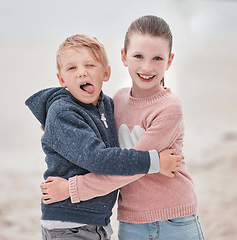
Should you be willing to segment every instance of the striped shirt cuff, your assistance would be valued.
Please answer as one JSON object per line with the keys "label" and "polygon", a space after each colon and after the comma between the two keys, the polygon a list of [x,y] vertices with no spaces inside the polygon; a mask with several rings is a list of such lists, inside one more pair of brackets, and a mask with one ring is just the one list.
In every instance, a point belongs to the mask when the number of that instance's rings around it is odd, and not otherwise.
{"label": "striped shirt cuff", "polygon": [[76,203],[80,202],[79,193],[78,194],[77,183],[77,176],[75,176],[70,178],[69,179],[69,190],[71,201],[72,203]]}

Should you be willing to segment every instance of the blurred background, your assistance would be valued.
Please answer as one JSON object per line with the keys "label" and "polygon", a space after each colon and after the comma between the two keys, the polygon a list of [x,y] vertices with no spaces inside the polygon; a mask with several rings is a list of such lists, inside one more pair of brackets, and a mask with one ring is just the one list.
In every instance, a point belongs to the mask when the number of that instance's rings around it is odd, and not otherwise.
{"label": "blurred background", "polygon": [[[103,89],[106,94],[112,97],[119,88],[131,85],[127,70],[122,64],[120,57],[120,50],[123,46],[124,35],[130,23],[140,16],[149,14],[158,15],[167,21],[173,33],[175,58],[171,67],[166,75],[166,86],[171,88],[182,101],[184,111],[186,131],[184,146],[184,153],[191,173],[194,179],[199,202],[198,207],[198,213],[205,237],[209,240],[217,240],[221,239],[230,240],[236,239],[237,233],[235,223],[237,212],[237,183],[235,177],[237,166],[237,17],[237,1],[223,0],[124,0],[116,1],[102,0],[98,1],[62,0],[43,0],[39,1],[31,0],[12,0],[6,1],[0,0],[0,70],[2,90],[0,96],[0,109],[1,113],[0,124],[0,239],[5,240],[15,239],[24,240],[41,239],[40,230],[40,191],[39,186],[45,166],[40,140],[42,134],[39,124],[24,104],[25,99],[40,89],[58,85],[56,74],[55,54],[59,45],[66,37],[78,33],[83,33],[95,37],[105,45],[112,69],[112,76],[109,82],[105,83]],[[117,239],[116,235],[117,227],[115,208],[112,222],[115,232],[113,239]]]}

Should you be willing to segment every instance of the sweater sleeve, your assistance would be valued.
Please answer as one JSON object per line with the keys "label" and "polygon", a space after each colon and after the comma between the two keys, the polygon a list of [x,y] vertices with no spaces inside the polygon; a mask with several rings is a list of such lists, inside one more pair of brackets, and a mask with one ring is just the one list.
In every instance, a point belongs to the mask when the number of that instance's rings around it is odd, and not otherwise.
{"label": "sweater sleeve", "polygon": [[[123,150],[117,147],[111,148],[106,148],[105,143],[98,137],[93,129],[93,126],[89,126],[83,118],[72,112],[64,110],[60,112],[55,118],[46,117],[50,120],[47,122],[44,135],[42,139],[42,143],[48,145],[55,151],[72,163],[93,173],[99,174],[118,175],[125,175],[144,174],[148,173],[150,166],[150,153],[147,151],[137,151],[133,149],[130,150],[126,149]],[[49,111],[48,115],[50,115]]]}
{"label": "sweater sleeve", "polygon": [[[179,138],[182,142],[183,128],[183,118],[182,114],[174,114],[176,115],[171,115],[158,119],[158,118],[152,122],[151,126],[147,128],[146,132],[142,136],[137,143],[134,148],[142,151],[146,151],[151,148],[156,150],[160,152],[165,149],[171,148],[175,142],[179,141]],[[181,152],[176,152],[177,155]]]}
{"label": "sweater sleeve", "polygon": [[[140,174],[132,176],[118,176],[98,175],[92,173],[81,176],[76,176],[69,179],[70,190],[70,194],[72,203],[88,200],[92,198],[105,195],[130,183],[140,178],[145,175]],[[136,145],[135,148],[139,150],[150,149],[156,149],[160,151],[167,148],[171,148],[174,143],[178,138],[180,133],[179,130],[182,123],[182,115],[178,114],[154,121],[153,123],[142,136]]]}

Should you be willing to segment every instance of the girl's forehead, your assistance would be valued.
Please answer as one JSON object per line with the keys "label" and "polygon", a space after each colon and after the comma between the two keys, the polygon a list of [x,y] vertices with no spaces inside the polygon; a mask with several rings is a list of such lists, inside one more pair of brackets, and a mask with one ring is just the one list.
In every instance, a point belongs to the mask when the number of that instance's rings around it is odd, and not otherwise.
{"label": "girl's forehead", "polygon": [[146,51],[150,49],[152,51],[156,51],[160,52],[160,51],[164,52],[168,51],[169,53],[169,41],[166,39],[162,37],[158,36],[154,36],[147,34],[139,34],[135,33],[130,36],[130,39],[128,47],[128,52],[129,50],[136,51]]}
{"label": "girl's forehead", "polygon": [[133,42],[137,41],[138,42],[147,41],[152,42],[161,41],[168,42],[168,40],[161,36],[153,36],[149,34],[142,34],[138,33],[135,33],[131,34],[130,38],[130,42],[133,41]]}

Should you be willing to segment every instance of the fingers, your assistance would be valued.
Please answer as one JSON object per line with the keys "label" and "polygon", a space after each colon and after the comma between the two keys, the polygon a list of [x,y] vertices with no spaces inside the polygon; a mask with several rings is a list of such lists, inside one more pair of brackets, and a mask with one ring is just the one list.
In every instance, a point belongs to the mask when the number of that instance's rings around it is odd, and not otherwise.
{"label": "fingers", "polygon": [[54,202],[52,199],[51,193],[50,195],[47,191],[47,189],[41,191],[42,193],[41,198],[44,204],[50,204]]}
{"label": "fingers", "polygon": [[181,161],[177,161],[176,164],[177,167],[179,167],[183,164],[182,163]]}
{"label": "fingers", "polygon": [[45,189],[41,189],[41,193],[44,194],[48,194],[48,188],[43,188]]}
{"label": "fingers", "polygon": [[174,178],[174,176],[175,176],[173,172],[171,172],[167,175],[169,176],[167,177]]}
{"label": "fingers", "polygon": [[43,189],[47,188],[47,184],[44,183],[46,182],[42,182],[40,185],[40,188]]}
{"label": "fingers", "polygon": [[48,177],[45,181],[45,183],[49,183],[54,181],[54,179],[55,181],[57,177]]}
{"label": "fingers", "polygon": [[177,162],[181,162],[182,160],[182,156],[178,155],[173,155],[173,158],[175,158]]}
{"label": "fingers", "polygon": [[42,182],[40,185],[42,196],[41,194],[42,202],[45,204],[49,204],[53,203],[51,196],[51,194],[49,194],[50,190],[49,185],[50,187],[50,183],[52,183],[55,179],[55,177],[49,177],[44,181],[46,182]]}
{"label": "fingers", "polygon": [[175,155],[175,149],[167,149],[167,151],[168,153],[173,155],[174,153]]}
{"label": "fingers", "polygon": [[180,170],[180,166],[177,166],[175,170],[175,172],[178,172]]}
{"label": "fingers", "polygon": [[52,200],[45,195],[42,195],[41,198],[42,198],[42,202],[45,204],[49,204],[52,203]]}

